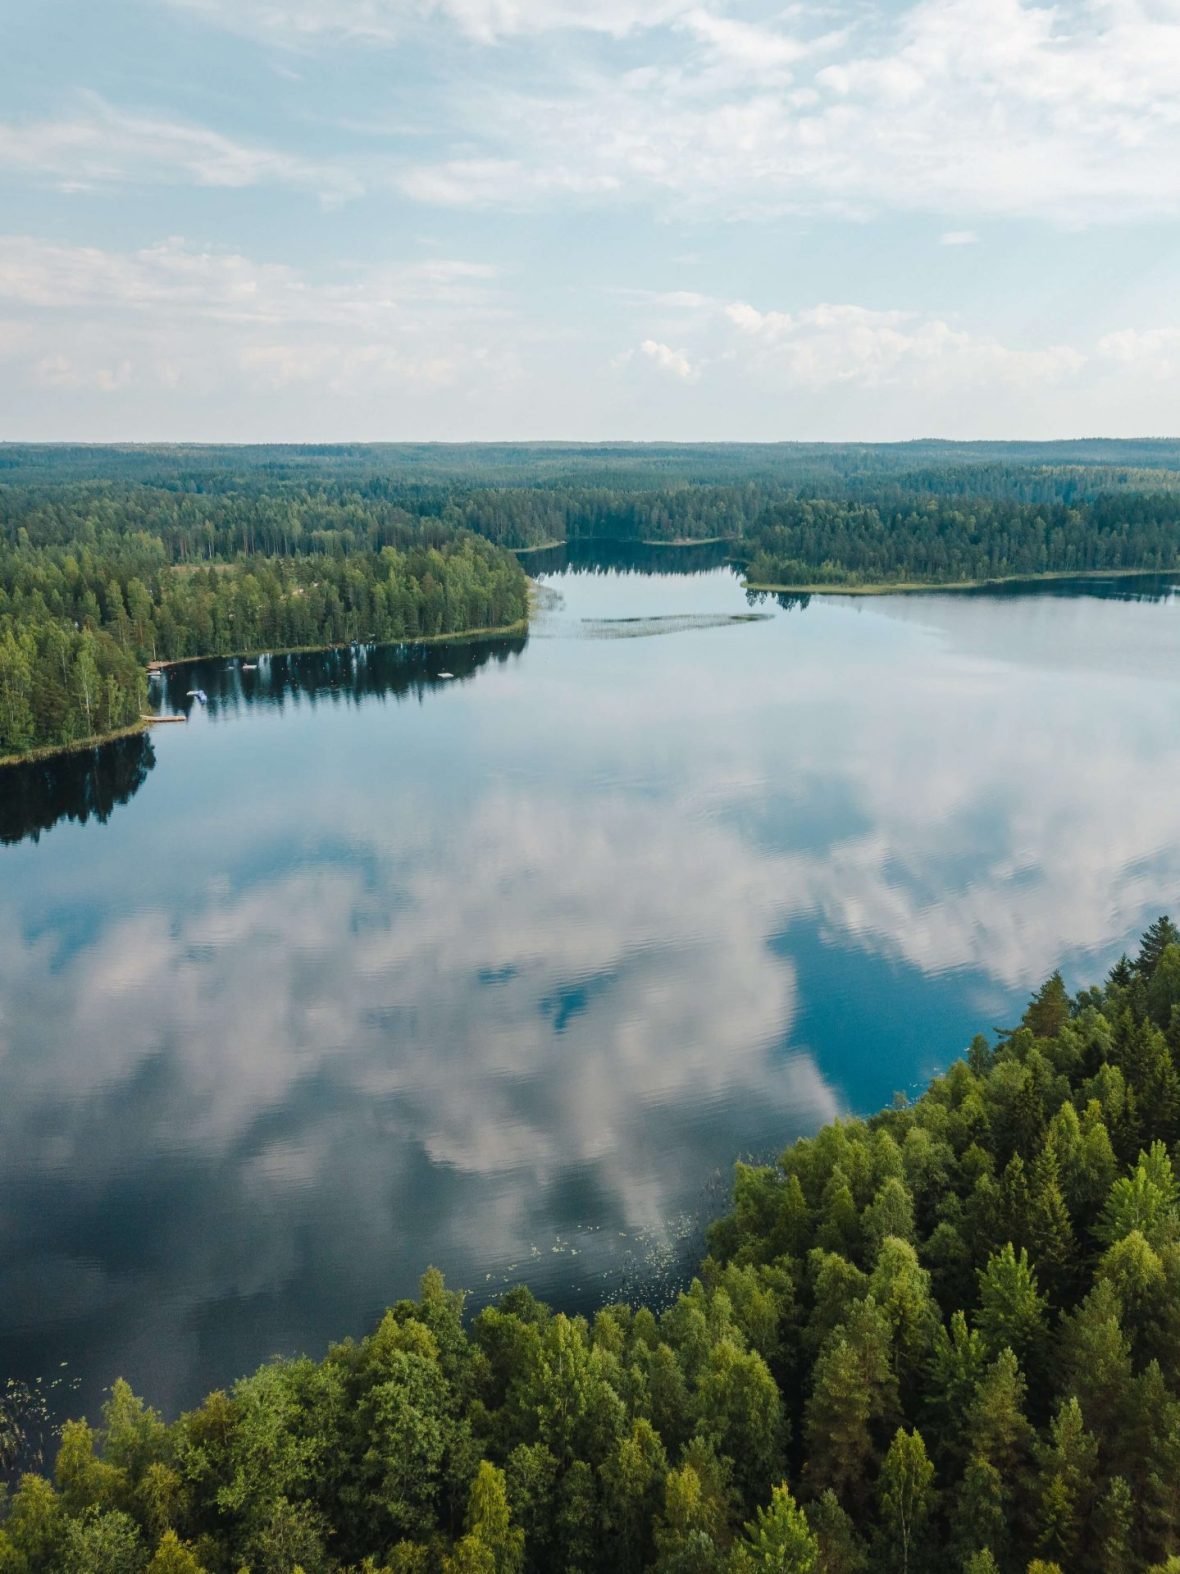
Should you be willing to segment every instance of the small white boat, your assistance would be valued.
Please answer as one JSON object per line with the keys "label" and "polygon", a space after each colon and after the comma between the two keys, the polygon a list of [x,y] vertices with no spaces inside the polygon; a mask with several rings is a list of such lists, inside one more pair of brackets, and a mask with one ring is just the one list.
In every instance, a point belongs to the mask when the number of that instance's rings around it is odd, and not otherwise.
{"label": "small white boat", "polygon": [[241,665],[241,670],[256,670],[258,663],[251,663],[243,662]]}
{"label": "small white boat", "polygon": [[448,671],[444,671],[437,674],[438,679],[452,679],[456,676]]}
{"label": "small white boat", "polygon": [[195,698],[199,703],[203,705],[207,703],[207,695],[203,689],[194,689],[187,692],[187,697]]}

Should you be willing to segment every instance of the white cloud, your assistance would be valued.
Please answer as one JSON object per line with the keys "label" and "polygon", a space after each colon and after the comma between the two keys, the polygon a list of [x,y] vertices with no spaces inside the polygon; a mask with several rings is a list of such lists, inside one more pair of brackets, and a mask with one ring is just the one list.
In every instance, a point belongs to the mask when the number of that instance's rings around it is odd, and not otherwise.
{"label": "white cloud", "polygon": [[1125,329],[1107,334],[1099,341],[1098,352],[1112,362],[1149,376],[1158,381],[1166,381],[1180,375],[1180,328],[1160,327],[1146,330]]}
{"label": "white cloud", "polygon": [[596,32],[620,38],[639,30],[660,26],[691,7],[685,0],[600,0],[593,5],[580,0],[164,0],[168,4],[235,32],[296,46],[319,36],[389,43],[402,38],[413,25],[440,18],[476,40],[488,43],[522,34],[559,30]]}
{"label": "white cloud", "polygon": [[272,183],[312,190],[328,201],[358,195],[361,183],[346,168],[235,140],[219,132],[164,116],[132,113],[111,106],[94,94],[85,94],[75,113],[51,119],[0,122],[0,160],[10,174],[15,172],[48,181],[67,191],[119,184],[188,183],[203,187],[240,188]]}
{"label": "white cloud", "polygon": [[[169,1254],[77,1261],[74,1236],[58,1233],[60,1288],[16,1276],[17,1304],[78,1318],[90,1338],[97,1294],[168,1307],[170,1326],[205,1326],[227,1296],[287,1288],[297,1276],[345,1295],[334,1334],[403,1287],[390,1279],[432,1259],[463,1272],[526,1260],[564,1176],[585,1177],[597,1216],[656,1228],[713,1163],[838,1113],[847,1060],[779,1059],[777,1046],[800,1046],[792,928],[938,976],[965,968],[981,982],[1023,993],[1060,963],[1099,953],[1167,905],[1180,879],[1180,742],[1173,726],[1174,608],[1041,599],[1033,616],[1001,616],[994,602],[936,596],[824,604],[693,651],[671,639],[651,642],[634,684],[603,671],[571,710],[567,660],[532,661],[526,682],[508,665],[478,695],[495,758],[527,758],[543,715],[550,776],[536,791],[503,789],[497,769],[480,770],[448,808],[425,758],[413,772],[398,724],[339,739],[344,753],[304,743],[303,768],[276,773],[271,818],[303,827],[293,850],[280,836],[272,858],[226,780],[211,775],[183,873],[166,866],[167,827],[144,821],[144,870],[135,913],[94,908],[95,928],[79,938],[69,916],[120,867],[118,846],[80,873],[67,856],[48,857],[33,923],[19,901],[0,907],[0,1163],[10,1240],[46,1253],[46,1227],[143,1177],[167,1230]],[[192,1353],[172,1337],[159,1346],[178,1368]],[[589,772],[617,787],[585,798]],[[646,1141],[655,1108],[669,1141]],[[199,1186],[179,1154],[206,1161]],[[556,1033],[560,1002],[583,994]],[[423,1187],[424,1165],[437,1165],[438,1190]],[[241,725],[272,728],[260,710]]]}
{"label": "white cloud", "polygon": [[698,373],[683,351],[675,350],[663,343],[650,339],[645,339],[640,346],[641,352],[661,370],[667,372],[680,379],[687,381],[694,380]]}
{"label": "white cloud", "polygon": [[823,304],[797,312],[761,311],[742,301],[726,306],[725,315],[744,339],[756,346],[761,357],[781,367],[793,382],[808,385],[854,382],[870,387],[895,382],[1033,381],[1043,383],[1077,373],[1086,357],[1074,347],[1059,345],[1038,349],[1011,349],[988,337],[977,336],[942,319],[909,311],[881,311],[848,304]]}
{"label": "white cloud", "polygon": [[[455,257],[311,272],[173,238],[128,253],[0,235],[0,348],[10,418],[30,420],[28,394],[94,395],[97,408],[115,412],[136,395],[156,394],[155,418],[176,412],[160,435],[180,434],[186,401],[202,400],[223,413],[209,436],[235,436],[224,402],[287,392],[342,423],[357,419],[373,437],[390,435],[390,420],[444,419],[453,436],[494,436],[515,428],[557,437],[618,430],[633,395],[638,435],[667,431],[670,410],[682,435],[777,436],[829,407],[843,423],[862,417],[876,435],[903,436],[917,428],[955,436],[987,409],[1005,433],[1015,410],[1069,410],[1114,407],[1141,430],[1166,430],[1180,402],[1180,330],[1169,324],[1118,328],[1073,342],[1006,342],[967,317],[838,302],[782,307],[714,297],[690,290],[611,292],[630,349],[610,360],[597,337],[585,333],[586,299],[571,292],[563,319],[533,322],[520,285],[484,262]],[[766,413],[752,430],[746,414],[752,406]],[[417,396],[435,393],[437,410]]]}
{"label": "white cloud", "polygon": [[[773,865],[733,833],[644,801],[609,795],[597,805],[489,788],[475,797],[457,837],[437,794],[404,776],[386,783],[389,811],[376,838],[366,787],[346,784],[337,807],[367,866],[321,860],[261,877],[199,883],[190,900],[113,918],[62,958],[53,925],[30,938],[15,906],[0,907],[0,1070],[0,1185],[18,1173],[40,1177],[63,1201],[79,1182],[83,1150],[88,1205],[135,1174],[150,1175],[168,1250],[118,1263],[89,1251],[84,1274],[70,1242],[45,1232],[44,1204],[6,1213],[6,1232],[48,1277],[45,1258],[57,1244],[62,1289],[21,1274],[22,1303],[0,1308],[1,1329],[32,1307],[52,1305],[58,1328],[112,1297],[160,1305],[160,1274],[190,1323],[237,1294],[285,1294],[297,1272],[347,1291],[335,1333],[410,1286],[428,1261],[460,1273],[464,1284],[522,1262],[563,1223],[562,1189],[583,1187],[596,1269],[610,1268],[619,1230],[646,1231],[666,1242],[668,1219],[699,1199],[702,1177],[754,1141],[769,1146],[842,1113],[843,1103],[806,1054],[778,1055],[795,1012],[794,969],[766,945],[785,899]],[[186,1171],[182,1205],[169,1185],[183,1127],[183,1149],[207,1166],[198,1187]],[[192,1355],[172,1337],[158,1341],[157,1362],[175,1375]],[[224,799],[206,806],[238,848],[241,814]],[[650,1142],[653,1109],[678,1139]],[[132,1116],[137,1142],[130,1172],[124,1129]],[[116,1100],[125,1120],[103,1118]]]}
{"label": "white cloud", "polygon": [[130,360],[124,359],[113,365],[94,365],[87,367],[81,367],[62,353],[45,356],[34,366],[34,380],[42,386],[50,389],[93,390],[103,393],[113,393],[126,386],[132,380],[132,368]]}
{"label": "white cloud", "polygon": [[[466,174],[447,160],[446,201],[489,202],[477,168],[482,157],[512,161],[516,200],[551,201],[562,192],[613,191],[645,200],[658,191],[685,212],[750,217],[814,210],[855,215],[886,209],[956,215],[1021,215],[1074,225],[1180,212],[1180,22],[1174,8],[1140,0],[1070,0],[1051,8],[1016,0],[923,0],[898,14],[875,6],[843,40],[802,30],[798,39],[700,6],[686,12],[672,30],[644,36],[642,58],[572,70],[554,55],[551,93],[495,87],[468,97],[460,135],[483,149]],[[429,196],[434,165],[425,162],[403,177],[405,189]]]}
{"label": "white cloud", "polygon": [[518,159],[457,159],[435,165],[411,167],[392,176],[394,185],[414,200],[446,206],[515,206],[534,203],[542,197],[590,197],[614,192],[621,186],[619,176],[606,172],[586,171],[554,164],[543,169],[530,168]]}
{"label": "white cloud", "polygon": [[[791,70],[815,48],[803,40],[762,24],[726,15],[699,6],[687,12],[678,25],[703,47],[707,62],[719,73],[733,72],[744,78],[778,77],[787,81]],[[821,40],[820,48],[832,43],[835,38]]]}
{"label": "white cloud", "polygon": [[957,247],[970,246],[978,243],[978,236],[975,231],[961,229],[945,231],[940,237],[940,244],[949,247]]}
{"label": "white cloud", "polygon": [[95,248],[57,245],[26,236],[0,237],[0,298],[54,308],[117,306],[143,313],[162,306],[172,312],[184,306],[208,315],[240,322],[310,321],[337,324],[359,320],[375,328],[383,317],[410,303],[484,304],[497,272],[490,265],[463,260],[439,259],[382,269],[351,270],[342,282],[314,284],[296,268],[280,263],[260,263],[234,252],[193,248],[178,236],[134,252],[119,253]]}
{"label": "white cloud", "polygon": [[[132,113],[88,97],[74,115],[0,126],[0,155],[8,169],[67,186],[172,181],[231,188],[271,182],[312,190],[330,200],[391,188],[423,203],[480,206],[661,200],[665,208],[689,215],[755,218],[814,211],[857,217],[883,210],[927,212],[958,219],[1019,215],[1072,225],[1180,214],[1180,18],[1170,0],[1064,0],[1052,7],[1025,0],[921,0],[898,12],[879,2],[858,11],[840,34],[822,5],[791,8],[790,31],[763,6],[615,0],[594,7],[574,0],[230,0],[165,0],[220,25],[292,44],[330,37],[402,42],[434,89],[429,133],[441,151],[425,156],[402,140],[358,159],[333,152],[322,158],[254,144],[164,115]],[[459,66],[450,36],[454,31],[495,48]],[[594,46],[571,48],[562,39],[572,28],[601,35]],[[945,230],[945,244],[964,244],[971,231],[964,221]]]}
{"label": "white cloud", "polygon": [[177,238],[129,254],[51,244],[29,237],[1,237],[0,242],[0,301],[26,314],[8,335],[7,360],[27,364],[31,380],[41,386],[113,392],[130,385],[208,390],[240,379],[265,391],[313,382],[332,392],[423,382],[445,385],[475,366],[491,379],[515,377],[514,340],[492,267],[471,261],[442,259],[385,268],[354,269],[324,283],[284,264],[261,263],[238,254],[191,247]]}

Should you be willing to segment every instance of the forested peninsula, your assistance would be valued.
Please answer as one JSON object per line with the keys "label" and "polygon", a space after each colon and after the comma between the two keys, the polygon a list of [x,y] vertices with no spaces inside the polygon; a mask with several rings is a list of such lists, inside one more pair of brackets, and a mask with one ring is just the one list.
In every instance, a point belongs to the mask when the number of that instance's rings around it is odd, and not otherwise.
{"label": "forested peninsula", "polygon": [[73,489],[49,499],[0,497],[0,758],[68,747],[138,725],[147,708],[147,664],[205,656],[364,642],[390,643],[524,626],[528,611],[528,579],[512,553],[451,524],[393,518],[389,510],[318,498],[305,509],[264,493],[205,502],[152,498],[135,491],[108,497]]}
{"label": "forested peninsula", "polygon": [[518,1287],[467,1323],[461,1296],[428,1271],[418,1301],[399,1301],[367,1338],[334,1346],[322,1361],[278,1358],[169,1424],[117,1382],[98,1426],[70,1420],[61,1432],[51,1477],[26,1473],[5,1506],[0,1541],[2,1574],[293,1574],[639,1574],[847,1574],[878,1569],[906,1574],[1129,1574],[1180,1567],[1180,933],[1162,917],[1102,984],[1071,998],[1057,973],[1034,995],[1019,1025],[981,1038],[919,1097],[866,1120],[840,1120],[788,1148],[773,1167],[738,1166],[732,1213],[713,1226],[700,1273],[667,1311],[607,1305],[590,1320],[555,1313]]}
{"label": "forested peninsula", "polygon": [[70,746],[137,725],[146,708],[145,663],[186,657],[364,641],[398,641],[518,625],[528,617],[527,577],[512,552],[564,541],[719,542],[752,589],[835,590],[952,585],[1052,575],[1180,569],[1180,443],[1159,441],[1044,444],[754,445],[383,445],[252,448],[95,448],[0,446],[0,758]]}

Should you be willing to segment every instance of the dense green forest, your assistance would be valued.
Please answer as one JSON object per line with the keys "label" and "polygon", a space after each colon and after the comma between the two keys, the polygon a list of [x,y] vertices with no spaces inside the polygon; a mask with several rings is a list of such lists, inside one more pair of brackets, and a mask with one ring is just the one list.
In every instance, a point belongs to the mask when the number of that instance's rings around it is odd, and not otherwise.
{"label": "dense green forest", "polygon": [[145,663],[205,655],[361,641],[394,642],[517,624],[527,617],[527,578],[512,555],[465,531],[341,505],[314,509],[315,525],[304,532],[300,512],[290,501],[264,495],[217,500],[221,507],[161,508],[135,489],[109,497],[75,487],[52,499],[0,498],[0,757],[48,746],[65,746],[135,724],[147,706]]}
{"label": "dense green forest", "polygon": [[741,539],[750,584],[794,586],[956,582],[1057,573],[1166,569],[1180,567],[1180,491],[1106,494],[1084,503],[1028,503],[983,497],[892,495],[869,501],[793,498],[767,508]]}
{"label": "dense green forest", "polygon": [[71,744],[136,724],[145,707],[143,663],[193,655],[360,640],[401,640],[515,623],[527,616],[526,576],[506,551],[563,541],[720,542],[751,584],[789,587],[922,584],[1109,570],[1170,570],[1180,567],[1180,443],[1095,441],[1063,444],[393,446],[254,448],[44,448],[0,445],[0,756]]}
{"label": "dense green forest", "polygon": [[201,490],[329,481],[353,489],[396,476],[398,486],[428,487],[572,485],[636,488],[682,483],[732,484],[759,479],[796,487],[924,473],[939,478],[956,471],[1071,472],[1091,477],[1089,486],[1137,485],[1136,473],[1180,472],[1180,439],[1095,439],[1043,442],[917,440],[897,443],[393,443],[230,445],[203,444],[45,445],[0,443],[0,482],[53,484],[98,481]]}
{"label": "dense green forest", "polygon": [[855,1571],[1110,1574],[1180,1566],[1180,932],[1161,918],[1104,983],[1071,998],[1055,973],[993,1047],[983,1037],[915,1102],[827,1126],[764,1168],[738,1166],[732,1214],[715,1225],[698,1277],[667,1311],[607,1305],[589,1321],[555,1313],[518,1287],[465,1324],[462,1297],[427,1272],[417,1301],[398,1302],[367,1338],[334,1346],[323,1360],[277,1359],[168,1425],[117,1382],[97,1428],[75,1419],[61,1431],[51,1478],[26,1473],[7,1502],[0,1537],[2,1574],[270,1574],[397,1571],[401,1574],[639,1574],[851,1574]]}

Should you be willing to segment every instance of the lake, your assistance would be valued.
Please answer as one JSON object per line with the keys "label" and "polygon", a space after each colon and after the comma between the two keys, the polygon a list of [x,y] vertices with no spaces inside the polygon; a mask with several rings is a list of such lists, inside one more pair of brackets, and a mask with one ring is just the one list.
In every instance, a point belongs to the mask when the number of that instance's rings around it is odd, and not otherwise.
{"label": "lake", "polygon": [[171,1412],[278,1352],[312,1351],[366,1328],[434,1262],[478,1304],[518,1279],[567,1308],[672,1292],[724,1198],[735,1157],[766,1158],[826,1120],[915,1092],[980,1030],[1014,1022],[1032,989],[1059,963],[1074,988],[1097,979],[1159,911],[1180,909],[1180,601],[1169,579],[1090,581],[984,592],[749,601],[718,549],[588,549],[527,555],[542,588],[529,638],[186,666],[159,683],[163,708],[191,718],[101,752],[0,775],[0,1362],[7,1375],[74,1374],[70,1405],[93,1407],[116,1374]]}

